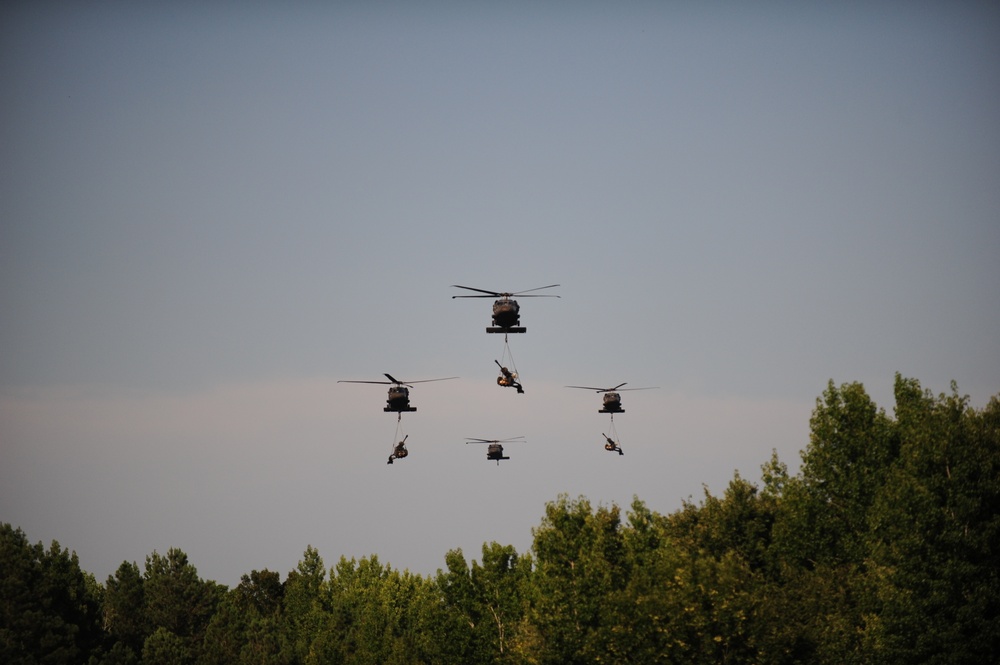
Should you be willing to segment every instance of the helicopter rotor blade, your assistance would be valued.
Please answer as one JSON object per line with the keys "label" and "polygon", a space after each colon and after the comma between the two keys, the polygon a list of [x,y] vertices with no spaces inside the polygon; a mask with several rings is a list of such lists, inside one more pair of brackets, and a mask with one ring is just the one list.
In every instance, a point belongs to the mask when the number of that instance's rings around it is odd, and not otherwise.
{"label": "helicopter rotor blade", "polygon": [[449,377],[425,380],[413,381],[401,381],[396,379],[387,373],[384,374],[390,381],[377,381],[355,380],[339,380],[338,383],[360,383],[367,384],[390,385],[395,385],[411,387],[411,384],[418,383],[456,379],[460,377]]}
{"label": "helicopter rotor blade", "polygon": [[452,287],[464,289],[477,292],[483,295],[459,295],[451,296],[454,298],[472,298],[499,297],[508,296],[512,294],[507,294],[459,285],[452,285]]}
{"label": "helicopter rotor blade", "polygon": [[549,286],[538,287],[519,292],[512,293],[511,296],[524,297],[554,297],[559,298],[560,296],[552,294],[524,295],[533,291],[541,290],[560,286],[559,284],[547,285]]}
{"label": "helicopter rotor blade", "polygon": [[628,384],[627,382],[623,382],[612,388],[601,388],[581,386],[566,386],[564,387],[592,390],[599,392],[607,392],[630,391],[652,389],[659,388],[657,387],[625,388],[621,387]]}
{"label": "helicopter rotor blade", "polygon": [[553,294],[531,294],[531,292],[560,286],[559,284],[547,285],[549,286],[538,287],[518,292],[498,292],[459,285],[452,285],[452,287],[464,289],[477,292],[480,295],[453,295],[452,298],[477,298],[496,297],[500,298],[521,297],[551,297],[560,298],[561,296]]}
{"label": "helicopter rotor blade", "polygon": [[525,436],[518,436],[504,439],[486,439],[467,437],[466,440],[466,444],[473,443],[495,443],[520,442],[524,442]]}
{"label": "helicopter rotor blade", "polygon": [[448,377],[423,380],[411,381],[403,385],[408,385],[417,383],[432,382],[438,381],[449,380],[460,378],[461,377]]}

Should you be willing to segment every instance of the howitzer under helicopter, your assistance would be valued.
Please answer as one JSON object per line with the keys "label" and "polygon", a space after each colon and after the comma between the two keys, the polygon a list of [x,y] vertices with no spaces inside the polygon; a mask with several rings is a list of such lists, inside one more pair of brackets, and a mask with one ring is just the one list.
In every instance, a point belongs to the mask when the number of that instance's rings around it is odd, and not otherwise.
{"label": "howitzer under helicopter", "polygon": [[383,374],[389,381],[343,380],[337,383],[357,383],[389,385],[387,401],[383,411],[388,412],[396,412],[400,414],[404,412],[415,412],[417,409],[409,404],[409,389],[412,384],[448,380],[459,378],[453,377],[414,381],[399,381],[387,373]]}
{"label": "howitzer under helicopter", "polygon": [[520,326],[519,311],[519,304],[513,297],[552,297],[559,298],[560,296],[552,294],[531,294],[530,292],[559,286],[557,283],[524,291],[516,292],[497,292],[459,285],[452,285],[453,287],[478,292],[478,295],[455,295],[451,298],[481,298],[494,297],[498,299],[493,303],[492,326],[486,328],[486,333],[526,333],[526,328]]}
{"label": "howitzer under helicopter", "polygon": [[624,454],[618,442],[606,434],[602,434],[606,441],[604,447],[606,451],[616,452],[620,455]]}
{"label": "howitzer under helicopter", "polygon": [[623,391],[653,389],[657,387],[629,388],[621,388],[628,383],[624,382],[612,388],[601,388],[581,386],[567,386],[565,387],[591,390],[603,394],[603,407],[597,412],[613,414],[625,412],[621,405],[621,397],[619,393]]}
{"label": "howitzer under helicopter", "polygon": [[[523,387],[518,380],[518,374],[516,370],[512,371],[502,364],[497,360],[494,361],[500,369],[500,374],[497,378],[497,384],[503,387],[515,387],[519,395],[524,393]],[[513,362],[512,357],[510,362]]]}
{"label": "howitzer under helicopter", "polygon": [[409,435],[405,435],[403,439],[398,442],[394,447],[388,458],[387,464],[393,464],[394,459],[402,459],[408,456],[408,451],[405,446],[405,442]]}
{"label": "howitzer under helicopter", "polygon": [[466,438],[466,445],[471,443],[478,444],[484,443],[488,444],[487,455],[488,460],[495,460],[499,466],[499,461],[511,459],[507,456],[504,456],[504,452],[502,443],[519,442],[524,442],[524,436],[520,436],[499,440],[492,440],[477,438]]}

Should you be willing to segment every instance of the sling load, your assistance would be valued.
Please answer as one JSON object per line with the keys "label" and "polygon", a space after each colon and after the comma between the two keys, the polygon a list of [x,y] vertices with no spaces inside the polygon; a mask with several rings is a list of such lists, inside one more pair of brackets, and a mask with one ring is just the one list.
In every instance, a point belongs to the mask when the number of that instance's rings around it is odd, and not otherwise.
{"label": "sling load", "polygon": [[616,431],[612,413],[609,432],[611,432],[611,437],[607,434],[602,433],[606,442],[604,446],[605,450],[612,452],[616,452],[620,455],[624,454],[620,446],[620,443],[618,439],[618,435]]}
{"label": "sling load", "polygon": [[518,372],[508,342],[506,334],[504,341],[504,350],[500,360],[495,360],[495,362],[500,369],[500,374],[497,378],[497,384],[503,387],[515,387],[519,395],[525,393],[522,386],[518,379]]}
{"label": "sling load", "polygon": [[387,464],[393,464],[395,459],[402,459],[408,456],[408,451],[406,448],[405,444],[408,434],[404,435],[402,439],[399,439],[400,434],[402,433],[401,414],[397,421],[397,426],[393,441],[399,440],[393,445],[393,449],[388,458]]}

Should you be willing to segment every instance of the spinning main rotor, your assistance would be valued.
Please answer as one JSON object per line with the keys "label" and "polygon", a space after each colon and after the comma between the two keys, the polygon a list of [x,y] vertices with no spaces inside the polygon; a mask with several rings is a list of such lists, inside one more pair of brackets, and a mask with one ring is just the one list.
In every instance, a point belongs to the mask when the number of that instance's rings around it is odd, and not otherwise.
{"label": "spinning main rotor", "polygon": [[608,388],[601,388],[581,386],[567,386],[565,387],[592,390],[599,393],[621,392],[622,391],[639,390],[654,389],[658,387],[627,388],[621,388],[621,386],[627,385],[627,382],[623,382],[614,387]]}
{"label": "spinning main rotor", "polygon": [[505,300],[515,297],[554,297],[559,298],[560,296],[552,294],[541,294],[523,295],[531,292],[560,286],[559,284],[547,285],[549,286],[538,287],[518,292],[497,292],[459,285],[453,285],[451,286],[477,292],[481,295],[454,295],[453,298],[483,298],[492,297],[501,298]]}
{"label": "spinning main rotor", "polygon": [[419,383],[438,381],[455,379],[459,377],[450,377],[426,380],[408,381],[401,381],[396,379],[387,373],[384,374],[390,381],[376,381],[354,380],[339,380],[338,383],[359,383],[370,384],[391,385],[412,387],[412,384]]}

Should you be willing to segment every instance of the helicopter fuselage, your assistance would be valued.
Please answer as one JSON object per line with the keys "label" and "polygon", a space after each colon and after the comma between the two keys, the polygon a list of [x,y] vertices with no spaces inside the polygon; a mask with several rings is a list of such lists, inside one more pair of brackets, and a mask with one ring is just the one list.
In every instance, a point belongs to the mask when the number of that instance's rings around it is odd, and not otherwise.
{"label": "helicopter fuselage", "polygon": [[387,405],[384,409],[385,412],[413,412],[417,410],[416,407],[411,407],[408,398],[408,388],[398,385],[393,385],[388,391]]}
{"label": "helicopter fuselage", "polygon": [[526,332],[526,328],[519,326],[519,304],[515,300],[505,297],[494,302],[493,306],[492,327],[487,327],[486,331],[489,333],[522,333]]}
{"label": "helicopter fuselage", "polygon": [[621,407],[621,398],[619,393],[615,392],[605,392],[603,396],[603,407],[597,412],[602,413],[624,413],[624,411]]}
{"label": "helicopter fuselage", "polygon": [[499,444],[491,444],[488,446],[487,457],[488,460],[496,460],[499,465],[499,460],[506,460],[511,458],[503,455],[503,446]]}

